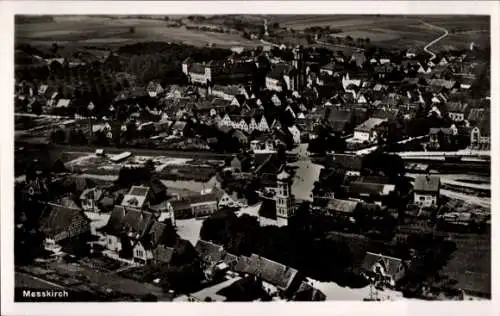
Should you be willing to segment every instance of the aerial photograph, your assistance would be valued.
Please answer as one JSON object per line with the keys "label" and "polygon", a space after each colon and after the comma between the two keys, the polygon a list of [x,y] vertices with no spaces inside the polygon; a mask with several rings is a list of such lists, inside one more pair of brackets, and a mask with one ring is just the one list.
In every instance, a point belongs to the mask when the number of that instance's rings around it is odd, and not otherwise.
{"label": "aerial photograph", "polygon": [[14,223],[14,301],[19,302],[276,302],[305,301],[448,301],[491,300],[490,15],[229,15],[16,15],[14,19]]}

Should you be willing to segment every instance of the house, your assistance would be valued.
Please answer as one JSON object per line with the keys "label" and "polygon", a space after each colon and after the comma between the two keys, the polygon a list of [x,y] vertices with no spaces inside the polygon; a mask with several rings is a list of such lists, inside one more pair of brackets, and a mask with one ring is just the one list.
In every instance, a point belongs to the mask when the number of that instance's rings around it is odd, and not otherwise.
{"label": "house", "polygon": [[491,134],[490,121],[489,117],[484,119],[477,124],[473,125],[471,130],[470,137],[471,148],[474,149],[489,150],[491,142]]}
{"label": "house", "polygon": [[96,188],[89,188],[84,190],[80,196],[80,200],[82,209],[85,211],[95,212],[98,213],[101,211],[99,207],[98,202],[100,201],[104,194],[104,190],[100,188],[94,187]]}
{"label": "house", "polygon": [[334,109],[336,110],[331,110],[326,119],[326,125],[331,131],[331,132],[345,135],[352,131],[352,125],[354,120],[354,116],[352,111],[344,110],[338,110]]}
{"label": "house", "polygon": [[[155,250],[160,246],[162,246],[163,250],[167,251],[165,245],[167,244],[171,244],[174,242],[175,234],[172,234],[172,228],[167,224],[155,221],[151,226],[148,232],[133,244],[133,260],[138,263],[144,264],[154,260],[158,261],[158,258],[154,256],[169,254],[160,254]],[[163,260],[163,262],[168,259],[172,259],[172,254],[170,254],[170,258],[167,257],[159,258]]]}
{"label": "house", "polygon": [[355,211],[359,207],[360,203],[356,201],[337,199],[329,199],[326,207],[321,210],[321,214],[325,216],[330,217],[341,220],[351,220]]}
{"label": "house", "polygon": [[68,108],[71,102],[71,100],[67,99],[59,99],[58,102],[57,102],[55,107],[58,108]]}
{"label": "house", "polygon": [[451,143],[451,137],[459,132],[458,131],[455,126],[448,128],[429,128],[429,138],[428,149],[436,149],[447,148]]}
{"label": "house", "polygon": [[383,183],[379,183],[375,181],[371,181],[364,179],[360,179],[350,183],[348,191],[351,198],[359,199],[370,203],[374,203],[380,206],[382,202],[385,197],[389,196],[389,194],[395,190],[395,185]]}
{"label": "house", "polygon": [[234,270],[242,275],[251,275],[262,280],[264,288],[268,289],[272,297],[274,294],[278,294],[283,297],[290,297],[299,288],[303,278],[299,272],[295,269],[255,254],[253,254],[249,257],[241,256],[237,264],[235,265]]}
{"label": "house", "polygon": [[292,136],[294,144],[300,144],[301,140],[301,133],[299,129],[298,129],[296,125],[294,125],[292,126],[287,128],[287,129]]}
{"label": "house", "polygon": [[77,249],[88,241],[91,229],[90,224],[90,219],[85,215],[81,209],[50,203],[48,203],[42,213],[39,222],[39,231],[43,233],[45,237],[44,243],[46,248],[50,250],[53,247],[59,245],[66,252],[71,252]]}
{"label": "house", "polygon": [[337,165],[346,170],[346,176],[359,176],[362,168],[362,156],[358,155],[339,154],[335,154],[331,156],[332,158],[332,162],[336,165]]}
{"label": "house", "polygon": [[219,208],[219,203],[224,196],[224,194],[218,190],[215,190],[204,194],[194,195],[180,199],[176,200],[169,201],[169,208],[174,214],[176,219],[182,219],[196,217],[203,217],[208,216],[216,212]]}
{"label": "house", "polygon": [[155,98],[161,95],[164,91],[164,90],[160,83],[151,81],[146,88],[147,91],[149,96],[153,98]]}
{"label": "house", "polygon": [[376,278],[380,278],[383,282],[391,287],[395,286],[397,282],[403,278],[406,272],[406,265],[401,259],[388,256],[380,254],[376,254],[371,252],[367,252],[363,261],[362,266],[362,274],[369,279]]}
{"label": "house", "polygon": [[200,239],[195,245],[195,249],[199,257],[204,264],[210,266],[218,263],[222,261],[226,254],[226,252],[223,247],[223,246],[215,244],[211,242]]}
{"label": "house", "polygon": [[465,120],[467,114],[468,108],[468,104],[459,102],[450,102],[446,105],[447,107],[447,111],[449,115],[450,119],[451,119],[456,122],[461,122]]}
{"label": "house", "polygon": [[240,160],[237,156],[234,156],[230,163],[231,169],[235,172],[241,172],[242,170],[242,164]]}
{"label": "house", "polygon": [[121,206],[126,207],[141,209],[148,207],[149,205],[151,194],[150,188],[145,186],[132,186],[129,192],[124,196]]}
{"label": "house", "polygon": [[377,136],[376,131],[376,127],[383,123],[387,121],[386,119],[371,117],[373,118],[370,118],[366,121],[354,128],[354,138],[355,138],[363,142],[371,142],[375,141]]}
{"label": "house", "polygon": [[[155,217],[152,213],[147,211],[115,205],[115,206],[106,225],[100,230],[106,235],[106,247],[107,249],[117,253],[125,249],[133,250],[133,246],[147,235],[152,225],[156,222]],[[133,257],[134,253],[130,253],[128,256]],[[122,243],[127,242],[127,244]]]}
{"label": "house", "polygon": [[258,130],[262,132],[270,131],[269,130],[269,125],[264,115],[263,115],[260,120],[258,124],[257,129]]}
{"label": "house", "polygon": [[183,137],[187,130],[187,122],[181,121],[177,121],[171,126],[172,133],[174,136]]}
{"label": "house", "polygon": [[419,206],[424,207],[437,206],[439,197],[440,187],[440,177],[433,175],[417,175],[415,179],[414,186],[414,203]]}

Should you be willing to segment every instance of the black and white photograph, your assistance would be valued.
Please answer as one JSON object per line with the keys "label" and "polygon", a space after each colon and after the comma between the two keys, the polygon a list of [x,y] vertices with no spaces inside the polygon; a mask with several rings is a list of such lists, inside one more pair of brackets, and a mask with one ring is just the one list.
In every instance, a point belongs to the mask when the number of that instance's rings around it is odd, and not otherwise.
{"label": "black and white photograph", "polygon": [[250,13],[206,14],[189,11],[169,15],[168,0],[157,14],[57,14],[14,14],[13,73],[11,102],[13,123],[13,141],[13,197],[10,222],[2,221],[2,229],[8,226],[13,238],[13,302],[240,302],[399,301],[488,301],[492,299],[492,124],[492,87],[492,18],[487,14],[342,13],[304,14]]}

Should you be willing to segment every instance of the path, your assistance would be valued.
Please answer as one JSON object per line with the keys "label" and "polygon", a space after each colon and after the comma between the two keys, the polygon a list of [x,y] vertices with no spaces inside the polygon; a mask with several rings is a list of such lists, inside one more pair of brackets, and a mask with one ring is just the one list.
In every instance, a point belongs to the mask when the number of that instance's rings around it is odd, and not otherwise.
{"label": "path", "polygon": [[447,29],[428,23],[422,20],[419,20],[420,22],[429,27],[435,29],[445,32],[442,35],[430,42],[423,48],[424,51],[432,56],[430,59],[430,60],[434,60],[436,58],[436,54],[429,50],[429,46],[430,47],[438,42],[447,36],[448,36],[449,33]]}

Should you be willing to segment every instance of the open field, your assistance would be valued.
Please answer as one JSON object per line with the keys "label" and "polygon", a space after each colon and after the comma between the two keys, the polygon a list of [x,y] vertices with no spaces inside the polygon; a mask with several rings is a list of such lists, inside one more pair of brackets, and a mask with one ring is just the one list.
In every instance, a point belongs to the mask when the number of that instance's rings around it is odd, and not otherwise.
{"label": "open field", "polygon": [[421,21],[425,21],[434,25],[446,28],[451,32],[457,31],[457,34],[452,33],[432,48],[436,50],[455,48],[467,48],[471,41],[475,41],[478,45],[487,45],[489,41],[489,31],[490,25],[488,17],[478,16],[462,16],[458,18],[454,16],[390,16],[386,15],[382,16],[340,15],[336,16],[330,15],[319,16],[303,15],[290,16],[284,15],[270,17],[271,22],[278,22],[283,27],[290,27],[299,30],[315,26],[343,29],[341,33],[332,34],[332,36],[343,37],[350,36],[354,38],[370,38],[371,42],[391,46],[400,47],[405,46],[418,48],[423,46],[443,33],[424,25]]}
{"label": "open field", "polygon": [[223,47],[240,46],[254,47],[259,42],[247,40],[236,34],[206,32],[198,30],[188,30],[184,27],[168,27],[166,21],[130,18],[113,19],[109,17],[67,16],[55,17],[55,22],[44,22],[15,25],[15,37],[16,43],[28,42],[37,45],[57,43],[62,44],[99,45],[104,44],[108,46],[129,44],[137,42],[152,41],[183,42],[190,45],[203,46],[210,44]]}

